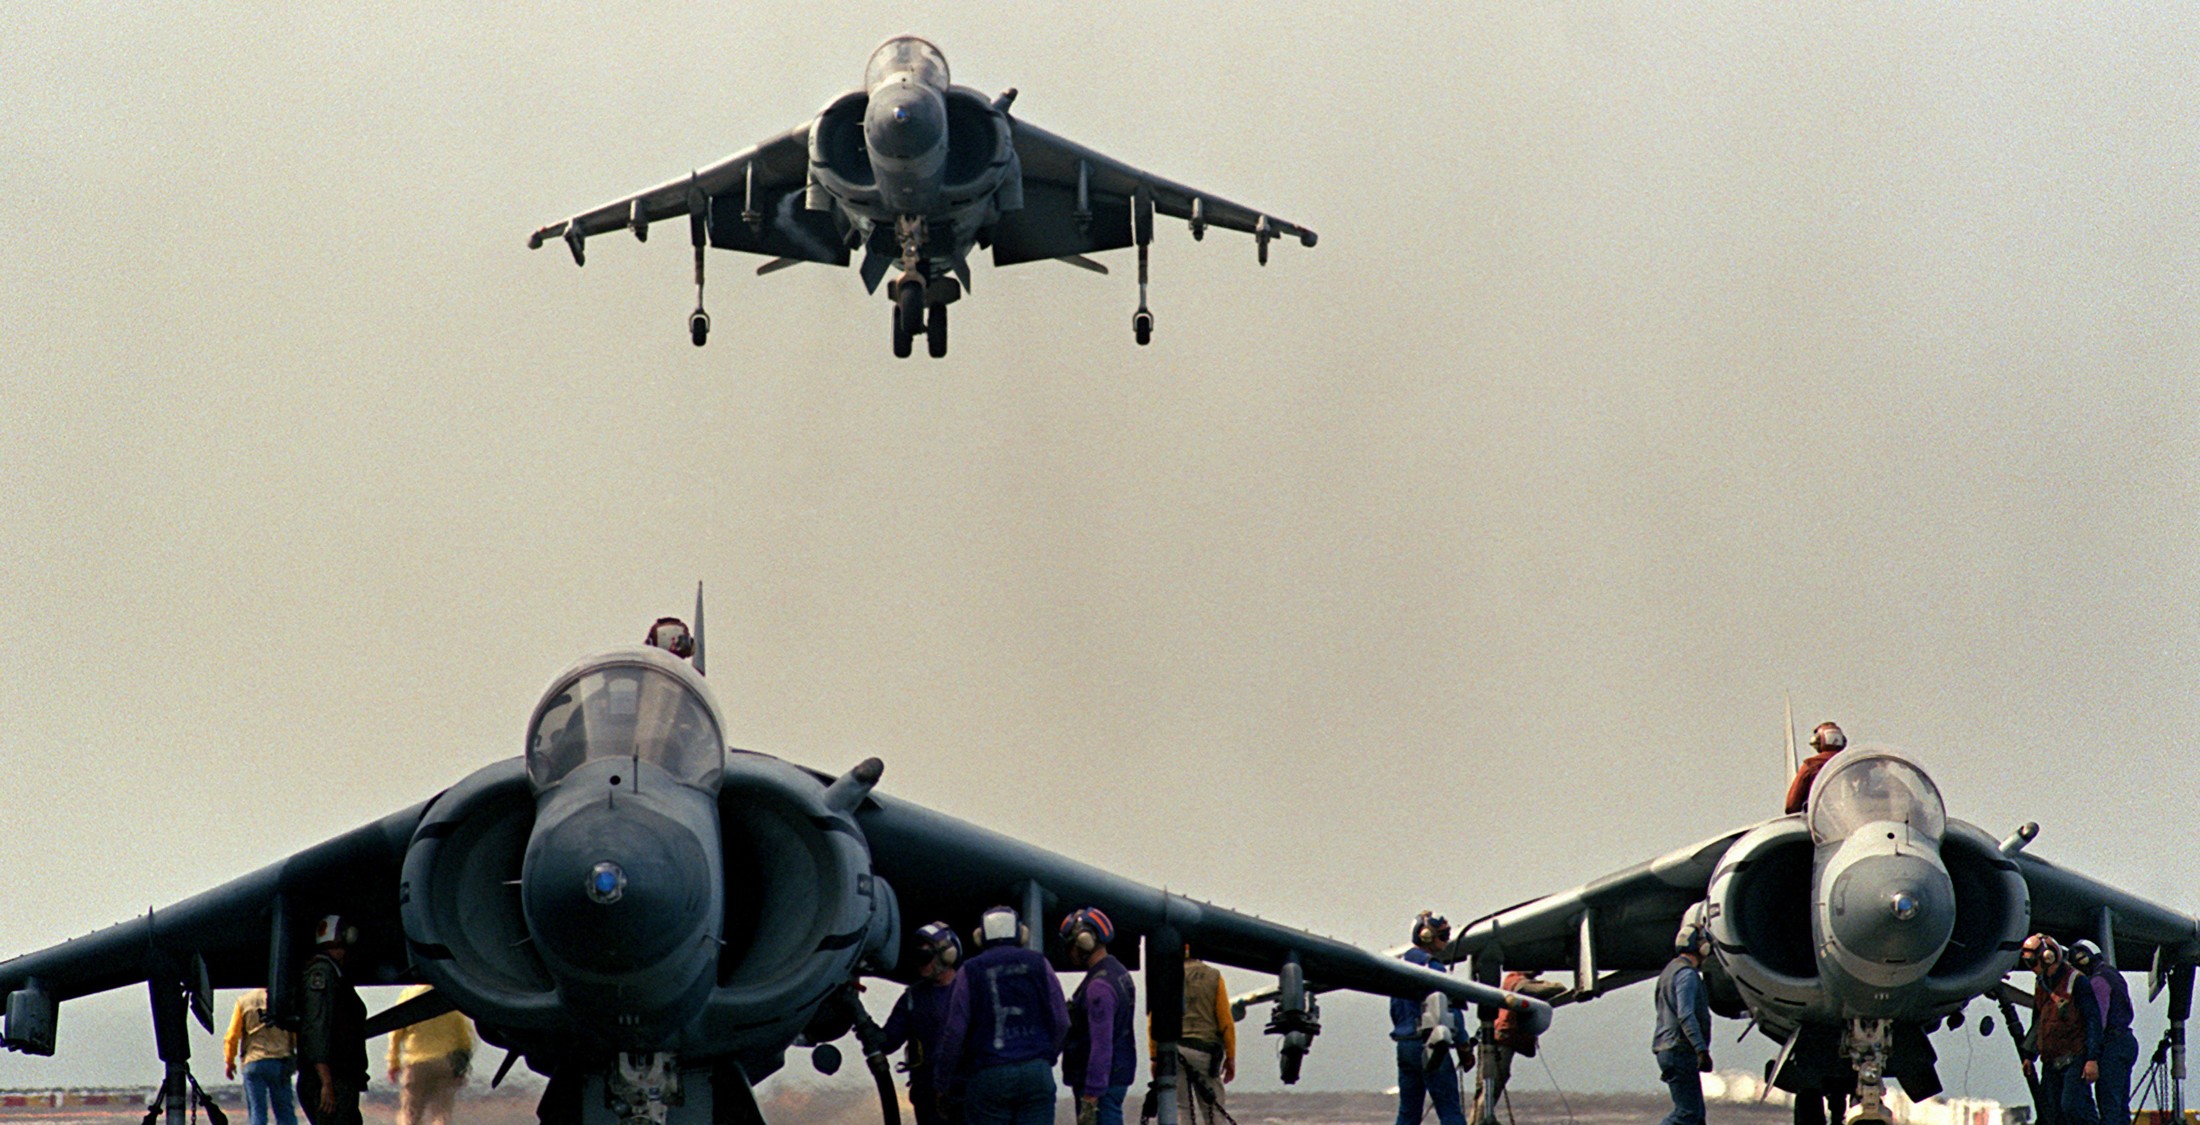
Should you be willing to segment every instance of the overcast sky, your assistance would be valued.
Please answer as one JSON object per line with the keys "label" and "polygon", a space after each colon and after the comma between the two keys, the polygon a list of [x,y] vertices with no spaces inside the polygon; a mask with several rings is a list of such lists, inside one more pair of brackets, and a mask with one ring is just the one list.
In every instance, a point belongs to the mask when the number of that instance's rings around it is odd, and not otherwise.
{"label": "overcast sky", "polygon": [[[832,770],[879,753],[888,791],[1136,877],[1382,948],[1425,906],[1462,918],[1572,884],[1778,811],[1782,704],[1919,755],[1959,816],[1998,834],[2039,819],[2037,852],[2186,908],[2200,905],[2191,763],[2200,722],[2200,395],[2200,12],[2189,6],[1053,4],[851,5],[538,6],[523,24],[495,6],[24,4],[0,16],[0,221],[0,751],[13,791],[0,817],[0,954],[28,951],[183,897],[430,794],[519,747],[522,724],[553,673],[710,589],[710,670],[739,744]],[[886,308],[850,271],[808,266],[756,279],[752,259],[713,253],[711,346],[691,348],[685,240],[599,238],[584,271],[527,232],[782,132],[858,81],[870,48],[902,31],[933,37],[963,85],[1021,88],[1018,116],[1138,165],[1319,229],[1257,269],[1250,239],[1165,225],[1154,248],[1154,346],[1131,345],[1132,259],[1107,278],[1047,263],[978,272],[946,361],[891,359]],[[142,989],[68,1007],[58,1059],[0,1058],[0,1085],[156,1080]],[[1656,1089],[1645,989],[1564,1014],[1546,1057],[1569,1089]],[[1307,1072],[1310,1085],[1376,1089],[1393,1082],[1379,1004],[1337,1002]],[[2014,1095],[2007,1043],[1941,1041],[1948,1086]],[[1248,1082],[1275,1083],[1252,1023]]]}

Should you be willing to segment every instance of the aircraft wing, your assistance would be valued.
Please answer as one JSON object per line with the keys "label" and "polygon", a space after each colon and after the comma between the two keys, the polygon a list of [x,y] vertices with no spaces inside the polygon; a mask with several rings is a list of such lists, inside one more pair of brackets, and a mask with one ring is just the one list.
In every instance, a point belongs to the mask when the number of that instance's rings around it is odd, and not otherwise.
{"label": "aircraft wing", "polygon": [[644,238],[650,224],[691,214],[693,199],[705,200],[703,213],[712,247],[845,265],[849,253],[829,215],[805,209],[803,197],[808,175],[810,126],[807,122],[704,168],[539,228],[528,237],[529,248],[540,248],[547,240],[564,239],[578,262],[584,261],[583,241],[592,236],[627,229]]}
{"label": "aircraft wing", "polygon": [[1613,975],[1599,990],[1652,976],[1672,958],[1673,940],[1686,911],[1704,898],[1715,866],[1746,828],[1712,838],[1568,890],[1513,906],[1470,922],[1456,933],[1448,957],[1458,961],[1489,950],[1509,970],[1573,970],[1578,966],[1582,925],[1587,919],[1595,969]]}
{"label": "aircraft wing", "polygon": [[1208,961],[1274,974],[1296,955],[1310,989],[1343,989],[1414,998],[1439,990],[1460,1003],[1500,1003],[1527,1012],[1540,1024],[1548,1022],[1550,1008],[1543,1002],[1388,958],[1347,943],[1153,888],[912,804],[873,793],[856,815],[871,845],[876,871],[887,879],[899,898],[905,931],[938,918],[966,925],[992,905],[1022,906],[1028,888],[1036,883],[1049,940],[1053,921],[1079,907],[1096,906],[1108,914],[1119,932],[1113,951],[1129,965],[1138,963],[1136,939],[1168,926]]}
{"label": "aircraft wing", "polygon": [[[996,266],[1124,248],[1133,245],[1132,198],[1142,186],[1150,192],[1155,212],[1191,222],[1197,202],[1199,226],[1212,226],[1254,234],[1262,241],[1261,260],[1266,261],[1266,237],[1296,236],[1305,246],[1315,245],[1315,231],[1217,196],[1150,174],[1011,116],[1013,143],[1023,178],[1024,206],[1001,217],[992,234],[994,261]],[[1080,164],[1083,168],[1088,219],[1078,217]]]}
{"label": "aircraft wing", "polygon": [[2146,971],[2165,955],[2186,965],[2200,957],[2200,920],[2027,853],[2019,853],[2015,860],[2031,895],[2032,929],[2048,933],[2064,943],[2087,937],[2109,949],[2111,944],[2102,940],[2105,932],[2113,935],[2113,963],[2125,970]]}
{"label": "aircraft wing", "polygon": [[400,867],[407,842],[427,805],[423,803],[353,830],[221,886],[134,919],[0,963],[0,997],[33,983],[57,1002],[158,978],[190,987],[236,988],[268,986],[277,930],[287,931],[296,963],[310,955],[312,930],[319,916],[338,912],[360,928],[362,938],[347,969],[357,979],[377,983],[404,982],[409,960],[397,911]]}

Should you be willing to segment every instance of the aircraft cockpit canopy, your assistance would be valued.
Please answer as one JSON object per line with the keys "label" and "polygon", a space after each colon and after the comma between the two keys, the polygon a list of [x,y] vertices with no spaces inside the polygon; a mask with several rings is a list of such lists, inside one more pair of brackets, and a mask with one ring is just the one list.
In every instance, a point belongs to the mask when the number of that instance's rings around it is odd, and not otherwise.
{"label": "aircraft cockpit canopy", "polygon": [[545,698],[527,735],[526,762],[531,781],[538,790],[557,783],[585,762],[607,758],[638,759],[657,765],[685,784],[715,788],[723,770],[724,743],[709,706],[679,675],[636,658],[601,665],[567,678]]}
{"label": "aircraft cockpit canopy", "polygon": [[1844,839],[1863,826],[1878,823],[1906,823],[1914,833],[1935,840],[1942,838],[1946,829],[1945,805],[1935,785],[1919,766],[1894,752],[1851,749],[1832,756],[1816,779],[1809,799],[1808,822],[1814,842],[1823,843]]}
{"label": "aircraft cockpit canopy", "polygon": [[899,73],[909,73],[917,82],[935,89],[946,90],[950,84],[949,69],[944,56],[935,45],[919,37],[903,36],[889,40],[876,49],[866,67],[864,85],[866,90],[873,90],[882,82]]}

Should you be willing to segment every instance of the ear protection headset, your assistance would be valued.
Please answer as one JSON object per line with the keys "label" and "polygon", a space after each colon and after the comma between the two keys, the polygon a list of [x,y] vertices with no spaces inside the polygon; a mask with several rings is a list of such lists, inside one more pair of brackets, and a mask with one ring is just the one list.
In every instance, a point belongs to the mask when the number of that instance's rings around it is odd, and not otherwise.
{"label": "ear protection headset", "polygon": [[2036,972],[2051,968],[2063,960],[2063,950],[2054,939],[2043,933],[2037,933],[2027,938],[2020,949],[2020,964],[2025,968]]}
{"label": "ear protection headset", "polygon": [[1097,908],[1082,908],[1065,917],[1057,932],[1063,943],[1079,954],[1089,954],[1099,947],[1113,942],[1115,930],[1112,922],[1105,913]]}
{"label": "ear protection headset", "polygon": [[1416,946],[1425,946],[1435,941],[1441,940],[1449,934],[1450,924],[1446,918],[1425,909],[1416,916],[1411,932],[1410,942]]}
{"label": "ear protection headset", "polygon": [[919,929],[916,934],[920,948],[925,950],[944,968],[953,968],[959,963],[962,953],[961,942],[947,923],[935,921]]}
{"label": "ear protection headset", "polygon": [[357,927],[348,923],[339,915],[331,914],[321,918],[315,933],[315,943],[317,947],[338,946],[351,946],[358,942],[360,934]]}

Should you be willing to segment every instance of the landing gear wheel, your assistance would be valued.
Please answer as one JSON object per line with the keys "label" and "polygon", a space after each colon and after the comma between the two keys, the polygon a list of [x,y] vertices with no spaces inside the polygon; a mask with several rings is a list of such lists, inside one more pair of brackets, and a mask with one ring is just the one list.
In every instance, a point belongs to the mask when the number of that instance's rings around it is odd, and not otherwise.
{"label": "landing gear wheel", "polygon": [[911,354],[913,338],[918,332],[925,330],[924,293],[923,285],[904,283],[897,290],[895,296],[895,355],[904,359]]}
{"label": "landing gear wheel", "polygon": [[1153,318],[1149,311],[1142,309],[1134,314],[1133,322],[1134,338],[1137,345],[1146,346],[1150,344],[1153,330]]}
{"label": "landing gear wheel", "polygon": [[707,313],[698,308],[689,319],[689,327],[692,341],[695,347],[701,347],[706,344],[711,322]]}
{"label": "landing gear wheel", "polygon": [[937,303],[929,306],[926,316],[926,331],[929,355],[933,358],[944,358],[948,352],[948,333],[947,306],[943,303]]}

